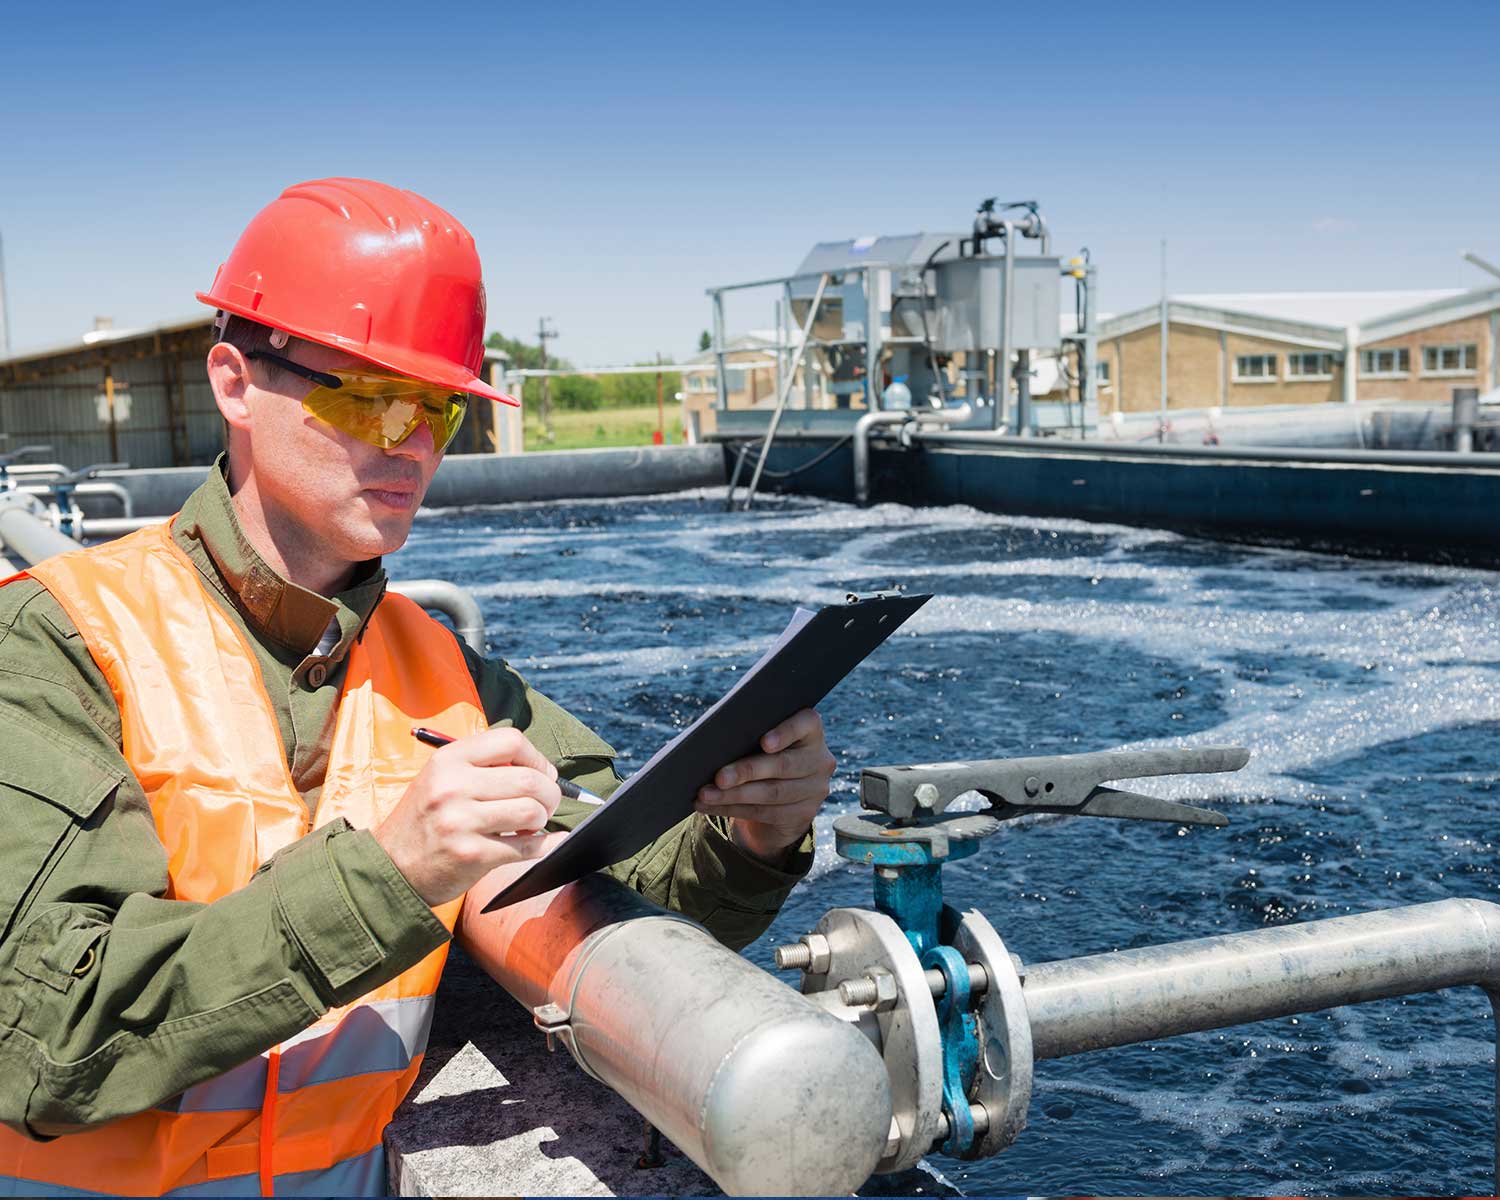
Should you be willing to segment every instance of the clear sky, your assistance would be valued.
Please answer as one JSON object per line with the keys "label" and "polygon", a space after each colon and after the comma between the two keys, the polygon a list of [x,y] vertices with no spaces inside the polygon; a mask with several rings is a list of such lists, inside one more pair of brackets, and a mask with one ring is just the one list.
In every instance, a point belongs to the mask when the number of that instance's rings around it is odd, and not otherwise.
{"label": "clear sky", "polygon": [[[1040,200],[1064,252],[1087,244],[1101,268],[1101,307],[1119,313],[1156,298],[1160,239],[1167,238],[1171,291],[1339,290],[1479,286],[1489,278],[1458,258],[1464,248],[1500,261],[1500,1],[1206,3],[866,3],[518,4],[50,4],[0,7],[0,212],[14,349],[76,338],[102,314],[124,327],[189,315],[242,225],[286,184],[333,173],[379,178],[426,193],[470,226],[485,262],[492,328],[528,337],[544,315],[561,331],[553,350],[583,364],[689,353],[709,318],[705,286],[790,272],[816,240],[967,227],[981,197]],[[733,328],[770,324],[766,303],[730,313]]]}

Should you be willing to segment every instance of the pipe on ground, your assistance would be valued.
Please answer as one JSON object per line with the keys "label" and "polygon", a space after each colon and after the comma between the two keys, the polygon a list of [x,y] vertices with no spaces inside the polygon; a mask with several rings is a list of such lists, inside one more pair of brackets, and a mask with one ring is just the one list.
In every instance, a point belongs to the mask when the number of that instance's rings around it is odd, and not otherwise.
{"label": "pipe on ground", "polygon": [[698,925],[663,910],[608,877],[594,875],[550,893],[483,915],[480,908],[501,886],[496,875],[469,893],[460,932],[472,957],[571,1051],[583,1069],[613,1088],[729,1194],[814,1195],[848,1194],[868,1179],[884,1151],[892,1116],[891,1089],[881,1055],[860,1032],[723,946]]}

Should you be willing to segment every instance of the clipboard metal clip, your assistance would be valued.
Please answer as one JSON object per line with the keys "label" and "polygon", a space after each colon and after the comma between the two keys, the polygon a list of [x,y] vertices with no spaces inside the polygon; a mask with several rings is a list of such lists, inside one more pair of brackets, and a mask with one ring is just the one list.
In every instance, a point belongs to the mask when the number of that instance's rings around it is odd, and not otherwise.
{"label": "clipboard metal clip", "polygon": [[850,606],[865,602],[887,600],[898,598],[905,594],[904,585],[896,585],[889,589],[862,594],[853,592],[846,593],[845,604]]}

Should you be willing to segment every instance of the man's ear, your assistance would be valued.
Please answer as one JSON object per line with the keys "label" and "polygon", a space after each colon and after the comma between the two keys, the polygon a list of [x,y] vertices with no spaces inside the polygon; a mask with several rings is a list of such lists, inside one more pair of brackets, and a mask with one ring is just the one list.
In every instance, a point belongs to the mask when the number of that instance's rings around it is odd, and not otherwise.
{"label": "man's ear", "polygon": [[238,348],[226,342],[217,342],[209,349],[206,362],[208,378],[218,408],[225,422],[231,428],[248,432],[252,423],[252,415],[247,392],[251,382],[249,363]]}

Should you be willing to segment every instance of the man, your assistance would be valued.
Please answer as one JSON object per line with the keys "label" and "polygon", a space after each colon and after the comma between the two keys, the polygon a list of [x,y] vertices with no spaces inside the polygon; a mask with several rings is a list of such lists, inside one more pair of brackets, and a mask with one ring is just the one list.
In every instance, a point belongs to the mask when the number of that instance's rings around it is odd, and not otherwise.
{"label": "man", "polygon": [[[49,560],[0,588],[0,1185],[19,1193],[369,1194],[385,1188],[380,1133],[416,1076],[447,941],[467,890],[494,869],[535,857],[586,810],[560,798],[559,773],[604,796],[615,786],[610,747],[501,663],[481,660],[407,600],[387,594],[379,558],[400,548],[469,396],[515,404],[480,381],[485,302],[473,240],[449,214],[416,195],[363,180],[324,180],[292,187],[254,218],[202,300],[219,309],[220,338],[207,355],[208,377],[228,432],[229,451],[173,521],[102,547]],[[699,812],[612,873],[653,898],[701,918],[727,943],[742,945],[762,931],[810,861],[809,829],[834,769],[816,713],[804,711],[766,733],[761,754],[726,766],[698,796]],[[457,737],[434,752],[411,737],[415,724]]]}

